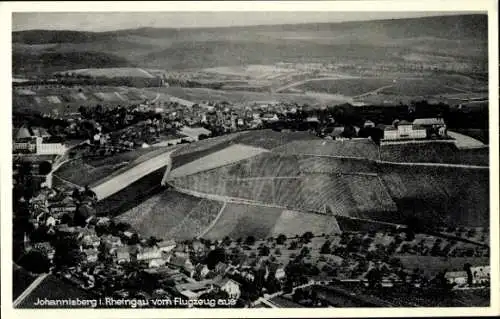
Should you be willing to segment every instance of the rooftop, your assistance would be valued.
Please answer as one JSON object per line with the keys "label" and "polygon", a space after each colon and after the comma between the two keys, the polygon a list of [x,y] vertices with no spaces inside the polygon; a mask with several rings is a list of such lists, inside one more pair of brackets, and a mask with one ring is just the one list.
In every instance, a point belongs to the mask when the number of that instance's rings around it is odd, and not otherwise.
{"label": "rooftop", "polygon": [[443,125],[445,124],[443,119],[441,118],[421,118],[419,119],[415,119],[413,122],[413,124],[418,125]]}

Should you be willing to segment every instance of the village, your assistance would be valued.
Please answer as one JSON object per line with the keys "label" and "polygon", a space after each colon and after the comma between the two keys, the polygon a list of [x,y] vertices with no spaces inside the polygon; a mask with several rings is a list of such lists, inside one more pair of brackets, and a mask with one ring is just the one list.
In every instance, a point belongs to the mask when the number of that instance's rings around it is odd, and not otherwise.
{"label": "village", "polygon": [[[16,218],[22,220],[24,232],[18,234],[17,263],[36,273],[49,272],[81,289],[96,295],[120,298],[186,300],[191,302],[171,304],[162,306],[196,306],[196,300],[220,300],[217,306],[238,307],[323,306],[337,306],[348,301],[365,305],[385,305],[381,298],[375,297],[382,291],[404,287],[415,289],[472,289],[489,285],[489,247],[461,241],[462,235],[476,238],[479,243],[487,241],[487,231],[471,229],[450,229],[457,236],[453,238],[409,234],[404,230],[361,232],[344,231],[340,234],[314,234],[308,231],[288,237],[283,234],[274,238],[225,238],[214,242],[200,238],[180,242],[170,238],[144,238],[126,224],[96,213],[96,196],[90,188],[74,189],[53,187],[50,179],[52,167],[65,160],[90,157],[104,158],[132,150],[189,143],[240,131],[267,128],[282,130],[306,130],[323,139],[372,139],[383,145],[433,140],[453,142],[441,117],[417,118],[412,121],[395,119],[390,126],[368,120],[356,120],[361,126],[354,125],[354,121],[334,112],[312,112],[305,106],[282,103],[257,104],[243,108],[224,103],[209,102],[202,105],[179,99],[168,102],[147,101],[129,108],[83,107],[76,113],[57,118],[48,114],[43,118],[49,123],[46,127],[23,125],[14,134],[15,180],[21,195],[15,211]],[[426,256],[438,258],[475,257],[484,259],[484,264],[457,265],[445,272],[428,272],[405,263],[395,256]],[[27,175],[36,182],[31,196],[23,191]],[[329,290],[322,298],[310,295],[310,286]],[[362,290],[353,297],[348,292],[353,284]],[[30,170],[22,169],[27,160],[32,165]],[[339,305],[339,294],[344,298]]]}
{"label": "village", "polygon": [[[418,290],[434,288],[446,291],[460,289],[475,289],[489,285],[489,265],[459,265],[445,272],[436,272],[410,267],[401,260],[414,256],[448,258],[452,256],[475,257],[488,263],[489,247],[458,240],[413,233],[395,228],[387,231],[354,232],[346,231],[339,234],[315,234],[308,232],[291,237],[282,234],[274,238],[225,238],[216,242],[199,238],[183,241],[164,238],[143,238],[126,224],[117,222],[107,217],[97,217],[94,212],[95,196],[91,190],[70,193],[45,188],[28,203],[21,200],[31,231],[23,236],[23,251],[17,263],[36,273],[49,272],[74,285],[97,296],[111,296],[115,298],[148,300],[181,298],[185,303],[176,302],[177,306],[196,306],[196,300],[227,300],[218,302],[218,306],[227,301],[227,307],[279,307],[280,302],[299,306],[311,306],[311,295],[304,294],[308,287],[315,286],[337,289],[335,294],[345,295],[343,286],[363,287],[353,302],[382,306],[380,291],[408,287]],[[467,237],[473,242],[485,239],[486,233],[472,229],[443,229],[443,234],[456,233],[458,238]],[[315,296],[313,306],[335,305],[329,298],[319,299]]]}

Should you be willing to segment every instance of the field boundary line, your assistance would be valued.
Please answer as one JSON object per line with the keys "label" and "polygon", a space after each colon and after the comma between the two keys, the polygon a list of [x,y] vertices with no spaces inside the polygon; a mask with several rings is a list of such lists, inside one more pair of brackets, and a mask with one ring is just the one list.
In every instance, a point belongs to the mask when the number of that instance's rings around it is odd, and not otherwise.
{"label": "field boundary line", "polygon": [[379,160],[381,161],[376,161],[377,163],[382,164],[386,164],[404,166],[419,166],[428,167],[426,166],[433,167],[442,167],[457,168],[476,169],[480,169],[489,170],[489,166],[470,165],[462,164],[439,163],[421,162],[410,163],[406,162],[395,162],[387,161]]}
{"label": "field boundary line", "polygon": [[322,212],[311,210],[306,210],[288,207],[280,205],[266,203],[258,201],[253,201],[251,200],[232,197],[220,195],[211,194],[199,192],[176,187],[177,186],[170,185],[172,188],[180,193],[211,200],[221,201],[234,204],[241,204],[258,206],[272,208],[276,208],[285,210],[296,211],[305,213],[309,214],[326,215]]}
{"label": "field boundary line", "polygon": [[182,188],[169,184],[173,189],[181,193],[197,197],[211,200],[222,201],[232,201],[251,204],[259,203],[259,202],[248,199],[232,197],[223,195],[205,193]]}
{"label": "field boundary line", "polygon": [[301,173],[301,175],[289,176],[274,176],[252,177],[246,177],[240,178],[236,177],[232,178],[226,178],[222,177],[222,180],[227,181],[242,181],[265,180],[263,181],[270,180],[276,180],[299,179],[303,179],[309,175],[325,175],[329,176],[336,175],[351,175],[358,176],[373,177],[377,177],[378,175],[377,173],[365,172],[332,172],[310,171],[306,171]]}
{"label": "field boundary line", "polygon": [[197,236],[197,239],[199,239],[203,237],[205,235],[215,226],[222,215],[224,210],[225,210],[227,203],[228,202],[224,201],[222,206],[214,220],[211,222],[209,226],[204,229],[202,233]]}
{"label": "field boundary line", "polygon": [[350,159],[361,160],[372,161],[376,161],[375,159],[366,157],[348,156],[337,155],[317,154],[301,153],[297,153],[295,154],[286,154],[289,155],[301,155],[317,157],[333,158],[340,159]]}
{"label": "field boundary line", "polygon": [[62,181],[63,182],[71,185],[74,186],[79,189],[83,187],[81,186],[76,184],[57,175],[53,174],[52,177],[53,179],[54,177]]}

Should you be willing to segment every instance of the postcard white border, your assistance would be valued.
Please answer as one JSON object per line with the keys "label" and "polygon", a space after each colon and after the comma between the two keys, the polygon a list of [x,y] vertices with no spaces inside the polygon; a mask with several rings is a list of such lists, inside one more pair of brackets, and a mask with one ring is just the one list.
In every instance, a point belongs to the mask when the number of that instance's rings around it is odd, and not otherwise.
{"label": "postcard white border", "polygon": [[[52,318],[68,316],[76,318],[152,318],[171,317],[175,318],[240,317],[358,317],[457,316],[482,316],[499,314],[499,269],[499,188],[498,153],[499,149],[498,112],[498,9],[497,2],[493,0],[452,0],[382,1],[294,1],[286,2],[270,1],[254,2],[250,1],[232,2],[49,2],[22,2],[0,3],[0,40],[2,51],[0,62],[0,95],[2,103],[0,107],[0,139],[2,147],[1,168],[0,172],[1,208],[0,222],[1,226],[1,284],[1,312],[3,318]],[[227,310],[221,309],[207,310],[203,309],[180,310],[176,309],[156,310],[119,310],[115,309],[89,310],[20,310],[12,308],[12,241],[11,218],[12,204],[11,191],[12,187],[11,124],[11,26],[11,12],[59,12],[114,12],[181,11],[454,11],[476,11],[488,13],[489,32],[490,144],[490,197],[491,269],[491,306],[482,308],[402,308],[390,309],[364,308],[342,309],[338,308],[316,309],[245,309]]]}

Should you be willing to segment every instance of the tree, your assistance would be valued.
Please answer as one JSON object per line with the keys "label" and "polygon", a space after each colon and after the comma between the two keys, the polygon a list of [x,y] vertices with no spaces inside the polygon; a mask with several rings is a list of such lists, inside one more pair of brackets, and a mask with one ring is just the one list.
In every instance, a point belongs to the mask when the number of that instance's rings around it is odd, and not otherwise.
{"label": "tree", "polygon": [[330,254],[331,252],[331,247],[330,249],[331,243],[328,239],[323,245],[320,250],[320,253],[323,254]]}
{"label": "tree", "polygon": [[292,241],[289,247],[289,250],[294,250],[298,248],[298,244],[297,241]]}
{"label": "tree", "polygon": [[269,247],[268,247],[264,245],[265,246],[260,247],[259,250],[259,255],[262,256],[268,256],[270,253],[270,251]]}
{"label": "tree", "polygon": [[128,244],[131,245],[135,245],[139,244],[140,240],[140,239],[137,233],[134,233],[128,241]]}
{"label": "tree", "polygon": [[279,234],[276,240],[276,243],[280,245],[283,245],[287,239],[287,236],[283,234]]}
{"label": "tree", "polygon": [[433,256],[439,256],[441,252],[441,249],[439,244],[437,243],[435,243],[432,248],[430,253],[432,257]]}
{"label": "tree", "polygon": [[225,236],[223,240],[223,244],[224,246],[228,246],[231,245],[232,241],[229,236]]}
{"label": "tree", "polygon": [[309,255],[310,253],[310,249],[307,247],[303,247],[300,252],[300,256],[303,256],[304,257]]}
{"label": "tree", "polygon": [[476,234],[476,230],[473,228],[471,228],[467,231],[466,236],[469,238],[473,238]]}
{"label": "tree", "polygon": [[75,213],[74,218],[74,224],[80,226],[84,227],[86,225],[88,218],[89,218],[96,215],[96,211],[94,208],[87,204],[83,204],[78,207]]}
{"label": "tree", "polygon": [[265,283],[265,286],[268,292],[268,293],[272,294],[276,292],[280,291],[281,287],[281,283],[276,278],[274,275],[275,274],[270,274],[267,279]]}
{"label": "tree", "polygon": [[409,228],[408,228],[406,232],[406,239],[404,240],[409,241],[413,241],[415,238],[415,234],[413,230]]}
{"label": "tree", "polygon": [[314,239],[314,234],[312,232],[308,231],[309,232],[305,232],[302,236],[302,238],[305,243],[309,243],[310,242],[313,237]]}
{"label": "tree", "polygon": [[251,235],[247,237],[245,241],[245,244],[250,246],[254,245],[255,241],[256,241],[254,236],[251,236]]}
{"label": "tree", "polygon": [[61,267],[68,266],[68,267],[78,265],[81,261],[83,257],[79,249],[78,243],[76,241],[73,237],[63,237],[65,238],[60,238],[55,241],[54,246],[55,247],[54,262],[57,267]]}
{"label": "tree", "polygon": [[275,255],[280,256],[281,254],[281,250],[278,248],[277,247],[274,253]]}
{"label": "tree", "polygon": [[40,273],[45,273],[49,272],[50,262],[47,256],[40,251],[32,250],[22,256],[18,263],[22,267],[31,272],[39,274]]}
{"label": "tree", "polygon": [[41,175],[47,175],[52,169],[52,164],[49,162],[45,161],[41,163],[40,162],[39,171]]}
{"label": "tree", "polygon": [[469,286],[472,285],[473,281],[473,278],[471,268],[471,264],[469,263],[465,263],[463,267],[463,270],[466,271],[467,275],[467,282]]}
{"label": "tree", "polygon": [[157,243],[161,241],[162,240],[160,240],[153,236],[150,236],[147,241],[147,246],[152,247],[156,245]]}
{"label": "tree", "polygon": [[341,133],[342,137],[347,138],[352,138],[357,136],[356,131],[353,125],[347,125],[344,127],[344,131]]}
{"label": "tree", "polygon": [[382,274],[380,270],[376,268],[373,268],[368,272],[367,277],[370,289],[371,288],[377,288],[381,287],[382,278]]}
{"label": "tree", "polygon": [[402,263],[400,259],[401,258],[393,257],[389,260],[389,264],[394,268],[402,267]]}
{"label": "tree", "polygon": [[207,256],[206,261],[207,267],[211,270],[213,270],[218,263],[221,262],[225,262],[227,257],[226,254],[225,249],[219,247],[209,252]]}

